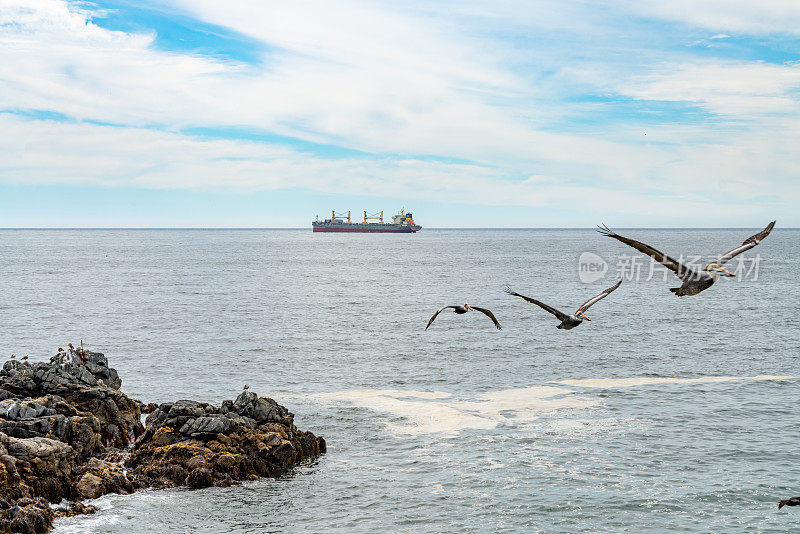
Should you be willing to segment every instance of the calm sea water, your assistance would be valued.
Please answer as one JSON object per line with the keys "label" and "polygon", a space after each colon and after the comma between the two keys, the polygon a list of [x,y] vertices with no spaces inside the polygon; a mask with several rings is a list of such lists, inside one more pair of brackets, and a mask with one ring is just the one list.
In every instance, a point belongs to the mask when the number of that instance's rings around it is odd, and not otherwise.
{"label": "calm sea water", "polygon": [[[237,396],[245,382],[260,394],[274,397],[296,414],[296,425],[326,437],[329,454],[281,477],[223,489],[157,491],[98,499],[98,515],[58,521],[56,532],[143,533],[147,532],[424,531],[631,532],[786,531],[797,527],[797,509],[777,510],[777,499],[800,494],[798,447],[800,379],[750,379],[758,375],[800,376],[799,263],[800,231],[778,229],[752,252],[762,256],[758,280],[721,280],[701,296],[678,299],[667,291],[677,279],[628,282],[588,312],[593,321],[568,332],[556,330],[557,321],[542,310],[502,293],[504,283],[569,312],[614,281],[617,257],[629,249],[590,230],[424,230],[415,235],[330,235],[299,231],[170,230],[0,231],[0,355],[29,354],[33,360],[45,359],[70,341],[104,352],[123,377],[123,391],[148,403],[187,398],[216,402]],[[625,232],[673,253],[716,254],[741,243],[753,230],[631,230]],[[498,332],[482,314],[444,314],[425,332],[426,320],[439,306],[466,302],[492,309],[505,328]],[[612,264],[606,278],[588,285],[579,281],[576,262],[583,251],[595,252]]]}

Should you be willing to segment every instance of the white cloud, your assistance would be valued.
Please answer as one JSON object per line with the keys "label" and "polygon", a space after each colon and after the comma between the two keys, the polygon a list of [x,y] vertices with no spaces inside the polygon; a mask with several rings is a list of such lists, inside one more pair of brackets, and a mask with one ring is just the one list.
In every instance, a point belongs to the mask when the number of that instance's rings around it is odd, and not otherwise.
{"label": "white cloud", "polygon": [[647,74],[633,77],[629,83],[617,86],[618,92],[639,99],[698,103],[710,112],[745,119],[750,119],[762,114],[783,114],[800,112],[800,102],[797,97],[797,92],[800,87],[800,64],[781,65],[756,62],[705,60],[663,65]]}
{"label": "white cloud", "polygon": [[734,201],[714,206],[709,205],[701,194],[667,194],[654,198],[649,191],[629,191],[563,183],[548,177],[538,176],[516,181],[496,168],[413,159],[370,158],[366,159],[325,159],[287,148],[242,141],[220,140],[201,140],[169,132],[88,124],[29,120],[0,114],[0,181],[17,182],[35,175],[42,182],[205,190],[223,189],[243,191],[300,188],[326,193],[385,196],[418,200],[487,205],[538,206],[556,209],[582,209],[590,216],[600,213],[629,213],[649,215],[666,210],[664,220],[675,220],[700,213],[705,217],[719,217],[734,210],[740,215],[757,212],[754,208]]}
{"label": "white cloud", "polygon": [[[374,195],[494,205],[539,206],[589,212],[615,211],[648,215],[668,212],[671,217],[713,217],[762,209],[747,204],[754,191],[763,192],[795,175],[800,157],[784,135],[797,133],[791,120],[771,119],[768,137],[759,116],[777,112],[796,116],[797,67],[741,62],[663,62],[632,77],[623,65],[566,61],[548,84],[537,84],[514,68],[524,55],[512,45],[466,30],[432,12],[356,1],[287,3],[182,1],[178,5],[192,15],[248,35],[270,47],[260,66],[156,49],[153,35],[107,31],[87,21],[87,12],[72,10],[62,0],[11,1],[0,4],[0,109],[52,110],[78,119],[77,123],[20,120],[7,115],[0,118],[0,180],[178,188],[276,189],[298,187],[321,192]],[[625,125],[595,134],[559,134],[550,121],[570,106],[559,100],[559,90],[576,83],[639,99],[695,103],[725,117],[753,122],[743,127],[657,125],[648,129],[646,140],[640,131]],[[266,142],[207,140],[179,134],[185,127],[242,127],[390,156],[324,158]],[[503,18],[519,12],[515,25],[537,24],[564,19],[550,11],[552,3],[504,6]],[[461,8],[477,17],[500,16],[486,4],[472,3]],[[473,164],[433,162],[420,156],[477,162]],[[796,199],[796,187],[782,195],[785,209]],[[80,120],[114,123],[125,127],[98,127]]]}
{"label": "white cloud", "polygon": [[800,3],[795,0],[766,0],[758,2],[747,0],[622,0],[621,4],[634,11],[651,16],[684,23],[712,30],[749,34],[783,33],[796,35],[800,33]]}
{"label": "white cloud", "polygon": [[491,50],[453,35],[422,18],[413,18],[352,3],[267,5],[260,2],[228,4],[198,3],[193,8],[208,20],[250,34],[279,49],[266,57],[264,69],[195,56],[165,53],[151,47],[153,36],[106,31],[84,20],[84,14],[72,12],[59,0],[41,0],[33,6],[6,7],[0,18],[6,29],[0,43],[0,64],[4,65],[0,106],[7,108],[52,109],[73,117],[139,126],[157,123],[173,129],[194,126],[239,126],[377,153],[425,154],[468,159],[491,163],[551,161],[603,166],[625,157],[631,165],[642,165],[648,156],[631,153],[623,146],[587,136],[564,135],[539,129],[525,119],[527,112],[492,104],[493,99],[517,96],[531,89],[520,79],[495,65]]}

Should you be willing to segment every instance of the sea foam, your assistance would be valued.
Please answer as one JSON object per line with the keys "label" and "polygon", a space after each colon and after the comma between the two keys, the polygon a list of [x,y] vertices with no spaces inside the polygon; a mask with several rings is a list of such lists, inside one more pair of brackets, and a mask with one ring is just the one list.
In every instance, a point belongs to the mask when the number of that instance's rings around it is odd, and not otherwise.
{"label": "sea foam", "polygon": [[400,418],[402,422],[386,422],[386,428],[393,433],[413,435],[435,433],[452,434],[464,429],[491,429],[501,424],[523,423],[533,421],[543,414],[563,409],[583,409],[598,404],[598,400],[574,396],[572,390],[550,386],[535,386],[524,388],[511,389],[482,393],[473,401],[454,400],[449,393],[395,390],[366,389],[345,391],[315,395],[320,400],[343,402]]}
{"label": "sea foam", "polygon": [[[341,402],[388,415],[392,420],[385,422],[386,429],[395,434],[416,435],[438,433],[453,434],[466,429],[492,429],[501,424],[508,425],[530,423],[545,415],[550,415],[561,410],[585,410],[600,404],[600,399],[587,397],[571,389],[547,385],[484,392],[471,400],[454,399],[449,392],[387,389],[368,389],[350,390],[312,395],[311,399],[321,402]],[[609,389],[662,384],[682,384],[715,383],[749,380],[790,380],[800,378],[793,376],[760,375],[748,377],[712,376],[692,378],[654,377],[604,378],[559,381],[553,383],[573,387]]]}

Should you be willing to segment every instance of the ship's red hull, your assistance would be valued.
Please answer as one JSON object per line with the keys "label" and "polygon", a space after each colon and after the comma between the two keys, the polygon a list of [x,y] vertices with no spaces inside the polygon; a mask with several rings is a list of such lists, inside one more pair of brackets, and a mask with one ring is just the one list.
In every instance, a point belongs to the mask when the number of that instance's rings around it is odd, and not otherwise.
{"label": "ship's red hull", "polygon": [[353,228],[331,227],[313,227],[313,232],[322,232],[345,233],[413,233],[416,231],[410,227],[390,228]]}

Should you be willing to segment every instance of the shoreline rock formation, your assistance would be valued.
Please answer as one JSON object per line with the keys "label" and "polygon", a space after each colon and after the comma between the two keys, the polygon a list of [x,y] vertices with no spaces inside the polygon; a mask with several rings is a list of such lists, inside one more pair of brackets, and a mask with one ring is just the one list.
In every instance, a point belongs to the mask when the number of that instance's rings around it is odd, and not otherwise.
{"label": "shoreline rock formation", "polygon": [[[148,406],[120,392],[122,381],[103,354],[70,348],[57,354],[47,362],[7,361],[0,371],[0,532],[41,533],[51,529],[55,517],[95,512],[81,501],[110,493],[128,494],[144,488],[228,486],[238,481],[276,476],[296,463],[325,453],[325,439],[295,428],[293,414],[273,400],[244,390],[234,401],[226,400],[219,406],[187,400]],[[69,503],[54,510],[50,504]],[[141,413],[149,413],[143,426]]]}

